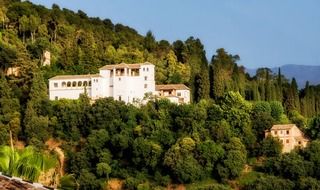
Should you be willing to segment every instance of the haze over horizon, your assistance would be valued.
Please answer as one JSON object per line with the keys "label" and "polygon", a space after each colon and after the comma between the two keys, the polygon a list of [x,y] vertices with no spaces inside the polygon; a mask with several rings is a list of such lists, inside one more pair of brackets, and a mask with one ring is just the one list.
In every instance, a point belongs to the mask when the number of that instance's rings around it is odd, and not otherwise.
{"label": "haze over horizon", "polygon": [[272,0],[265,2],[250,0],[244,2],[240,2],[235,0],[225,1],[218,1],[204,0],[195,2],[191,0],[182,1],[182,0],[171,1],[167,0],[157,1],[139,0],[135,1],[125,0],[117,1],[105,0],[93,0],[89,1],[83,0],[30,0],[36,4],[40,4],[50,8],[54,2],[62,8],[67,8],[75,11],[80,10],[84,11],[90,17],[99,17],[102,19],[108,18],[114,23],[121,23],[137,30],[140,34],[145,35],[150,29],[158,41],[164,39],[171,42],[178,40],[186,40],[188,37],[193,36],[200,39],[204,45],[207,53],[208,61],[218,48],[225,48],[229,53],[240,55],[241,61],[238,63],[248,68],[267,67],[276,67],[288,64],[307,65],[320,65],[320,34],[320,13],[317,8],[320,7],[320,1],[314,0],[307,1],[289,0],[278,1]]}

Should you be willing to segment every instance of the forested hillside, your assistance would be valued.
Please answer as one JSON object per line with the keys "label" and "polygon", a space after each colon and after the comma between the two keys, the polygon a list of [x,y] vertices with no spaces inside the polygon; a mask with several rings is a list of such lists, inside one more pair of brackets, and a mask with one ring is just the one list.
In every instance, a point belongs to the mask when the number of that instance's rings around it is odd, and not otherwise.
{"label": "forested hillside", "polygon": [[[227,189],[234,187],[245,189],[319,189],[320,145],[318,139],[320,135],[320,87],[307,84],[300,92],[295,79],[287,79],[281,74],[281,70],[275,75],[267,68],[258,69],[256,75],[252,77],[245,73],[245,68],[238,65],[240,55],[232,55],[222,48],[217,50],[210,61],[206,59],[204,47],[200,40],[193,37],[171,43],[165,40],[156,41],[151,31],[144,36],[128,26],[113,23],[109,19],[91,18],[81,11],[75,12],[53,5],[51,9],[18,0],[0,0],[0,74],[0,145],[10,145],[10,139],[16,144],[21,141],[44,154],[51,152],[47,143],[50,138],[58,141],[65,154],[65,164],[57,178],[66,173],[65,177],[50,184],[54,186],[61,184],[63,189],[76,189],[79,184],[81,189],[103,189],[111,178],[121,179],[125,189],[161,189],[170,184],[184,183],[191,184],[210,179],[212,183],[206,186],[195,185],[200,189]],[[155,101],[137,107],[107,98],[98,100],[91,104],[85,95],[78,100],[69,100],[49,101],[47,90],[47,79],[58,74],[78,74],[97,73],[99,67],[108,64],[144,62],[148,61],[156,65],[156,82],[160,84],[183,83],[191,88],[193,103],[189,105],[175,105],[165,100]],[[264,132],[274,124],[295,123],[313,140],[306,149],[293,151],[289,154],[280,154],[281,146],[277,140],[272,138],[264,139]],[[52,55],[51,66],[42,66],[44,50],[50,51]],[[20,67],[19,76],[5,75],[10,67]],[[0,171],[6,171],[6,166],[2,164],[4,152],[0,148]],[[247,174],[252,175],[249,180],[245,180]],[[11,174],[21,174],[8,169]],[[243,168],[249,168],[246,174]]]}

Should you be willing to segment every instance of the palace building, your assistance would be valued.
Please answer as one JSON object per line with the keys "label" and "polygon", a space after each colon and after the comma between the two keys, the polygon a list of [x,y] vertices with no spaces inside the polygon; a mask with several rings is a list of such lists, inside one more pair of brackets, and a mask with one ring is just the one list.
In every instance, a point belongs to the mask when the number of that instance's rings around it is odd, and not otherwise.
{"label": "palace building", "polygon": [[142,102],[147,94],[155,95],[161,97],[166,97],[172,102],[179,103],[190,103],[190,95],[189,88],[184,85],[179,84],[177,85],[158,85],[157,87],[158,91],[156,91],[155,78],[155,67],[153,64],[146,62],[147,63],[135,64],[127,64],[123,63],[114,65],[107,65],[99,69],[99,74],[75,75],[59,75],[49,79],[49,96],[50,100],[69,99],[78,99],[80,95],[86,92],[89,97],[93,100],[100,99],[98,98],[112,97],[116,100],[123,101],[127,103]]}

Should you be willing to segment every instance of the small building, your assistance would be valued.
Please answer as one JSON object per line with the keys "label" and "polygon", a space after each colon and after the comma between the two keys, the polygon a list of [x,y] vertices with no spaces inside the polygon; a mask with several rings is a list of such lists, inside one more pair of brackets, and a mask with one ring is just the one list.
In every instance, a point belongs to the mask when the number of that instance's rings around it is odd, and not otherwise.
{"label": "small building", "polygon": [[6,72],[6,76],[13,76],[18,77],[20,74],[20,67],[9,67]]}
{"label": "small building", "polygon": [[270,130],[265,132],[265,135],[266,137],[270,135],[273,137],[278,138],[281,143],[282,143],[283,147],[282,152],[285,153],[289,152],[295,148],[296,147],[302,147],[302,148],[306,147],[306,146],[309,141],[304,135],[304,133],[294,124],[285,124],[281,125],[273,125],[271,129]]}
{"label": "small building", "polygon": [[156,96],[162,98],[166,98],[170,100],[171,102],[179,104],[186,104],[190,103],[190,90],[186,85],[182,84],[167,84],[165,85],[156,85]]}
{"label": "small building", "polygon": [[146,63],[134,64],[128,64],[124,63],[112,65],[107,65],[100,68],[98,74],[78,75],[61,75],[53,77],[49,79],[49,100],[56,100],[64,98],[67,99],[78,99],[80,95],[86,92],[89,97],[93,100],[100,99],[98,98],[112,97],[116,100],[123,101],[127,103],[133,103],[143,100],[146,94],[154,94],[155,90],[154,69],[154,65],[147,62]]}
{"label": "small building", "polygon": [[50,52],[46,50],[46,51],[43,52],[43,60],[42,65],[44,66],[48,66],[46,65],[50,66],[51,62],[51,53]]}

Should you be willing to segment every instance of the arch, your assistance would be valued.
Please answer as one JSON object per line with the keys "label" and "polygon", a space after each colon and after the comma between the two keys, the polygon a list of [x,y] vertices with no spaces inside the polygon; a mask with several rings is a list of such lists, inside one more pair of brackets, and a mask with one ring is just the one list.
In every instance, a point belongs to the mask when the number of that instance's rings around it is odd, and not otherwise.
{"label": "arch", "polygon": [[75,81],[72,82],[72,87],[76,87],[77,86],[77,82]]}
{"label": "arch", "polygon": [[64,87],[66,87],[66,83],[67,82],[63,81],[61,86]]}
{"label": "arch", "polygon": [[81,87],[82,85],[82,81],[78,81],[78,87]]}
{"label": "arch", "polygon": [[88,86],[88,82],[86,81],[84,81],[83,84],[83,86]]}
{"label": "arch", "polygon": [[67,87],[71,87],[71,82],[69,80],[67,83]]}

